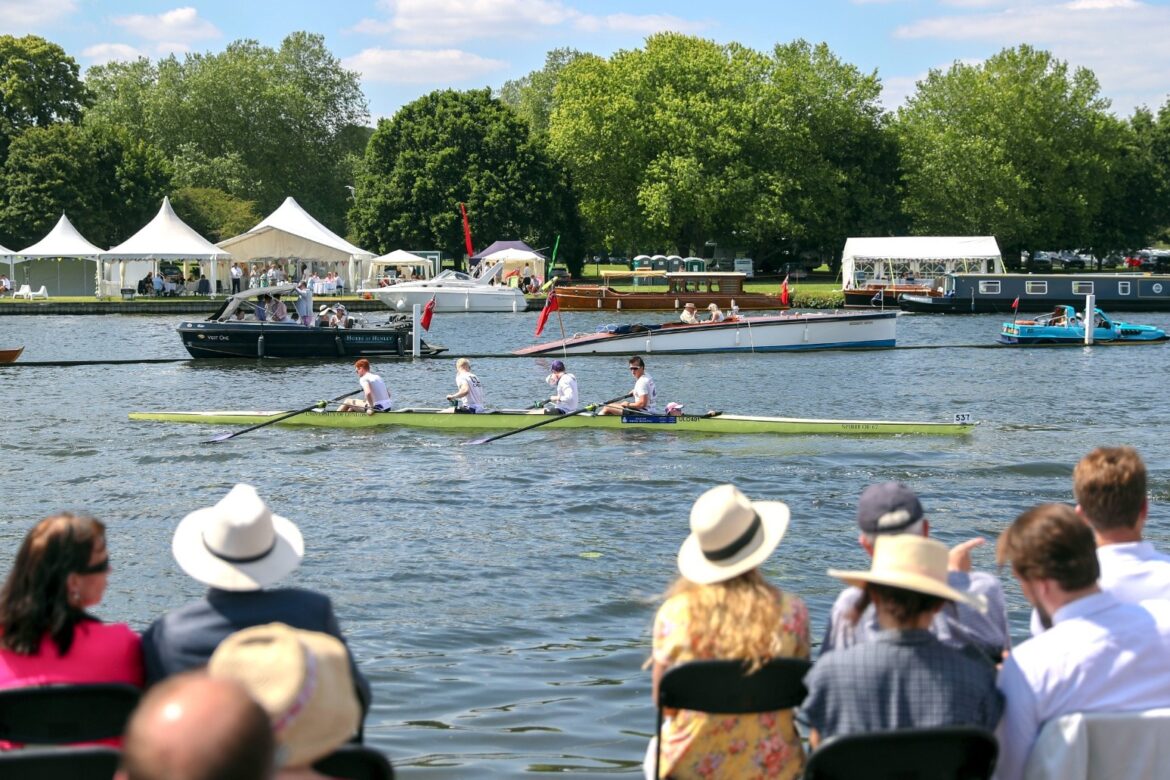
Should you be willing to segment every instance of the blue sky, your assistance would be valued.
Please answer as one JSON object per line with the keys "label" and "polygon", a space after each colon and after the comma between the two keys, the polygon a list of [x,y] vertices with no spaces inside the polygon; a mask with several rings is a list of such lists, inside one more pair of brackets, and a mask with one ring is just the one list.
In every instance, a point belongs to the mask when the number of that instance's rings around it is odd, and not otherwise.
{"label": "blue sky", "polygon": [[392,115],[398,107],[434,89],[494,87],[541,67],[549,48],[571,47],[605,56],[617,50],[637,48],[648,34],[669,28],[723,42],[735,41],[760,50],[799,38],[828,44],[840,58],[866,71],[876,70],[884,83],[883,103],[895,108],[931,68],[944,68],[957,60],[975,63],[1008,46],[1027,43],[1050,51],[1072,65],[1092,68],[1117,114],[1127,117],[1137,105],[1160,108],[1170,94],[1170,0],[820,0],[498,0],[198,0],[194,3],[115,0],[0,0],[0,31],[15,34],[36,33],[59,44],[84,67],[109,60],[195,51],[220,51],[229,41],[249,37],[275,47],[288,32],[306,30],[323,34],[332,52],[360,74],[373,118]]}

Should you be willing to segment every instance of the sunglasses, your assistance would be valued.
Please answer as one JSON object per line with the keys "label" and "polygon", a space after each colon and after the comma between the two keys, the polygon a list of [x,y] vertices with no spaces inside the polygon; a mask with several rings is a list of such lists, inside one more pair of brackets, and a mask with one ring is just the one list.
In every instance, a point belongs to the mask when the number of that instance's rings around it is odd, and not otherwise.
{"label": "sunglasses", "polygon": [[641,370],[641,367],[635,366],[630,366],[629,369],[631,371],[637,371]]}
{"label": "sunglasses", "polygon": [[103,573],[108,572],[110,567],[109,556],[99,562],[77,570],[77,574],[85,575]]}

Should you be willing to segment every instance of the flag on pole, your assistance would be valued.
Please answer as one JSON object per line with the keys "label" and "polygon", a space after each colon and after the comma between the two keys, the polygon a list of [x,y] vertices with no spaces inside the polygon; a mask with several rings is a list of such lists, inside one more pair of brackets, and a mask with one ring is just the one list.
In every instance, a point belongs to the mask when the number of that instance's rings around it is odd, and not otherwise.
{"label": "flag on pole", "polygon": [[469,259],[474,255],[471,233],[467,211],[464,203],[460,202],[460,208],[461,210],[466,249]]}
{"label": "flag on pole", "polygon": [[1017,311],[1019,306],[1019,296],[1017,296],[1012,303],[1011,307],[1013,311]]}
{"label": "flag on pole", "polygon": [[543,330],[551,313],[559,309],[559,302],[554,288],[549,291],[546,301],[539,317],[535,333],[535,336],[539,337]]}
{"label": "flag on pole", "polygon": [[436,295],[433,295],[431,300],[425,305],[423,312],[420,318],[420,324],[423,329],[429,331],[429,330],[436,305]]}
{"label": "flag on pole", "polygon": [[790,304],[789,281],[787,274],[781,285],[780,297],[780,301],[783,306],[787,306]]}

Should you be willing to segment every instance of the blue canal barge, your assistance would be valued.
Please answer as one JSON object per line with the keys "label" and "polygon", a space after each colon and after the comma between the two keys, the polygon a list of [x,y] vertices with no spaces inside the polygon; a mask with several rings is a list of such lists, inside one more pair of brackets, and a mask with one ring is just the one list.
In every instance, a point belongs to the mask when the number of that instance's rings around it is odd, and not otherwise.
{"label": "blue canal barge", "polygon": [[948,313],[1010,313],[1017,298],[1019,312],[1048,312],[1058,305],[1071,305],[1078,309],[1084,309],[1086,295],[1094,294],[1099,305],[1111,311],[1170,311],[1170,275],[1153,275],[1137,273],[1091,274],[996,274],[954,273],[941,277],[941,295],[920,295],[904,294],[899,299],[899,305],[904,311]]}

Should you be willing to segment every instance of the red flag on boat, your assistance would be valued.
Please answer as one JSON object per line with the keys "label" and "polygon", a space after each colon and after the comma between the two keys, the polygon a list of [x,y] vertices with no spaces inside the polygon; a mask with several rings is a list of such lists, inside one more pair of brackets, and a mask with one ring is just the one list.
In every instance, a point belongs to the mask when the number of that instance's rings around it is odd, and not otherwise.
{"label": "red flag on boat", "polygon": [[429,331],[429,330],[436,305],[436,295],[433,295],[431,300],[425,305],[423,312],[420,318],[420,324],[423,329]]}
{"label": "red flag on boat", "polygon": [[787,274],[781,285],[780,298],[781,305],[788,306],[790,303],[789,285],[788,284],[789,278]]}
{"label": "red flag on boat", "polygon": [[1014,311],[1018,310],[1019,304],[1019,296],[1017,296],[1012,303],[1011,307],[1013,311]]}
{"label": "red flag on boat", "polygon": [[551,313],[559,309],[559,302],[554,288],[549,291],[545,304],[539,317],[535,333],[535,336],[539,337],[543,330]]}
{"label": "red flag on boat", "polygon": [[468,216],[464,203],[460,202],[460,208],[461,210],[466,249],[468,257],[472,257],[474,253]]}

